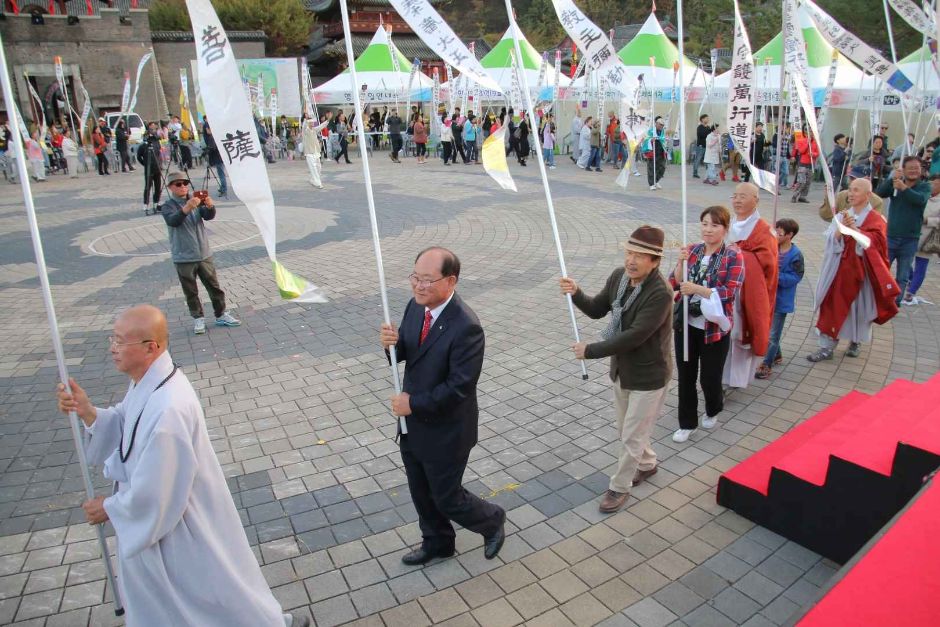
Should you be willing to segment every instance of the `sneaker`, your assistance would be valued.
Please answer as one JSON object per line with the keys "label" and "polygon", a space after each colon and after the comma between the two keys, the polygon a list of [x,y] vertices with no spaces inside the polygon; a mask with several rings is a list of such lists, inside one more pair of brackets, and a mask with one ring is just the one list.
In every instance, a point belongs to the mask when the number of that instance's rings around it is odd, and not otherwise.
{"label": "sneaker", "polygon": [[918,301],[917,297],[909,293],[905,295],[905,296],[901,302],[901,306],[910,306],[917,305]]}
{"label": "sneaker", "polygon": [[550,167],[548,168],[553,170],[557,168],[556,167],[555,165],[551,165],[547,167]]}
{"label": "sneaker", "polygon": [[649,187],[650,191],[654,191],[658,188],[657,187],[656,185],[652,185]]}
{"label": "sneaker", "polygon": [[769,378],[772,372],[771,367],[765,364],[761,364],[758,368],[755,374],[755,378],[763,380]]}
{"label": "sneaker", "polygon": [[216,318],[216,326],[224,326],[235,327],[241,325],[241,321],[234,317],[230,312],[225,311],[222,316]]}
{"label": "sneaker", "polygon": [[633,176],[638,177],[642,176],[640,172],[639,173],[638,171],[633,173]]}
{"label": "sneaker", "polygon": [[204,317],[194,319],[194,334],[197,335],[206,334],[206,325]]}
{"label": "sneaker", "polygon": [[602,169],[599,167],[594,170],[597,172],[602,172]]}
{"label": "sneaker", "polygon": [[701,177],[697,174],[693,174],[692,177],[697,179]]}
{"label": "sneaker", "polygon": [[783,360],[782,354],[778,354],[778,356],[773,360],[773,364],[776,366],[782,364]]}
{"label": "sneaker", "polygon": [[663,187],[661,183],[657,183],[655,187],[658,189],[663,189]]}
{"label": "sneaker", "polygon": [[142,210],[145,215],[149,215],[150,211],[150,208],[147,204],[143,205]]}
{"label": "sneaker", "polygon": [[680,428],[673,433],[672,440],[677,443],[683,443],[687,441],[691,435],[695,430],[693,429],[682,429]]}
{"label": "sneaker", "polygon": [[807,356],[807,360],[816,363],[825,360],[831,360],[833,357],[833,351],[829,349],[821,348],[815,352]]}
{"label": "sneaker", "polygon": [[705,429],[711,429],[715,427],[717,423],[717,417],[712,417],[704,416],[701,421],[701,426]]}
{"label": "sneaker", "polygon": [[851,342],[846,352],[846,357],[857,358],[860,354],[860,344],[856,342]]}

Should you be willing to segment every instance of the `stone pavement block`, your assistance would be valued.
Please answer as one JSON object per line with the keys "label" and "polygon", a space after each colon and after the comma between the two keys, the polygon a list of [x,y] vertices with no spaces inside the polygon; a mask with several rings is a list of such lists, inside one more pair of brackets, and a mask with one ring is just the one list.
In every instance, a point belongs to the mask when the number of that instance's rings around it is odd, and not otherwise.
{"label": "stone pavement block", "polygon": [[313,603],[339,595],[348,591],[348,587],[344,578],[339,570],[335,570],[326,573],[305,579],[304,584],[311,602]]}
{"label": "stone pavement block", "polygon": [[717,595],[713,601],[713,606],[719,611],[738,623],[743,623],[758,611],[761,607],[757,603],[735,588],[728,588]]}
{"label": "stone pavement block", "polygon": [[337,546],[329,549],[328,553],[332,561],[337,568],[341,568],[348,565],[364,561],[370,559],[370,554],[365,545],[359,541],[354,541]]}
{"label": "stone pavement block", "polygon": [[578,534],[581,538],[600,551],[601,551],[623,540],[623,536],[609,527],[603,524],[597,524]]}
{"label": "stone pavement block", "polygon": [[525,623],[526,627],[569,627],[574,625],[559,609],[555,608]]}
{"label": "stone pavement block", "polygon": [[522,560],[524,565],[539,579],[543,579],[567,567],[567,563],[550,549],[543,549],[527,556]]}
{"label": "stone pavement block", "polygon": [[648,529],[645,529],[625,539],[627,545],[639,553],[648,558],[658,554],[667,548],[670,544],[665,540],[658,536]]}
{"label": "stone pavement block", "polygon": [[784,590],[783,586],[776,583],[756,572],[750,572],[733,586],[763,606],[767,605],[781,594]]}
{"label": "stone pavement block", "polygon": [[527,620],[545,612],[553,607],[557,605],[557,601],[550,596],[548,592],[543,588],[537,584],[531,584],[515,592],[509,594],[505,597],[521,615],[525,619]]}
{"label": "stone pavement block", "polygon": [[441,590],[457,584],[470,578],[470,575],[460,562],[456,559],[451,558],[431,563],[423,569],[424,573],[432,583],[436,589]]}
{"label": "stone pavement block", "polygon": [[520,529],[525,529],[545,520],[545,515],[530,504],[526,504],[507,511],[507,519]]}
{"label": "stone pavement block", "polygon": [[559,603],[563,603],[588,590],[588,586],[569,570],[564,570],[548,577],[540,581],[540,585]]}
{"label": "stone pavement block", "polygon": [[741,537],[726,548],[726,551],[753,566],[757,566],[772,553],[773,550],[746,537]]}
{"label": "stone pavement block", "polygon": [[430,621],[417,601],[411,601],[386,610],[381,613],[381,617],[386,625],[401,625],[411,627],[425,627],[431,625]]}
{"label": "stone pavement block", "polygon": [[57,589],[23,596],[20,602],[16,615],[16,620],[21,621],[54,614],[58,611],[64,591],[63,589]]}
{"label": "stone pavement block", "polygon": [[687,615],[683,616],[683,623],[689,625],[693,625],[697,627],[737,627],[738,623],[732,620],[711,606],[705,604],[698,607]]}
{"label": "stone pavement block", "polygon": [[369,586],[385,580],[386,576],[378,561],[373,559],[342,568],[342,573],[348,585],[350,590],[355,590]]}
{"label": "stone pavement block", "polygon": [[804,570],[808,570],[822,558],[819,555],[807,549],[792,541],[788,541],[779,549],[773,554],[776,556]]}
{"label": "stone pavement block", "polygon": [[508,594],[535,582],[537,578],[520,562],[511,562],[491,572],[490,576],[497,585],[499,585],[503,592]]}
{"label": "stone pavement block", "polygon": [[432,622],[436,623],[451,618],[469,610],[470,609],[467,605],[454,589],[447,589],[419,599],[418,600],[426,614],[431,618]]}
{"label": "stone pavement block", "polygon": [[705,567],[727,580],[731,582],[735,582],[751,570],[750,566],[745,562],[722,550],[704,563]]}
{"label": "stone pavement block", "polygon": [[333,627],[356,619],[358,616],[349,596],[343,595],[331,598],[312,605],[311,609],[316,625],[322,627]]}
{"label": "stone pavement block", "polygon": [[681,583],[677,582],[673,582],[658,591],[653,595],[656,600],[671,611],[679,616],[684,616],[706,601],[693,591]]}
{"label": "stone pavement block", "polygon": [[642,563],[621,576],[625,582],[644,596],[649,596],[670,582],[670,581],[647,564]]}
{"label": "stone pavement block", "polygon": [[695,564],[671,549],[668,549],[649,559],[647,563],[668,578],[674,580],[679,578],[693,568]]}
{"label": "stone pavement block", "polygon": [[395,606],[397,603],[387,584],[383,582],[351,592],[350,597],[359,615],[365,616],[377,613],[388,609]]}
{"label": "stone pavement block", "polygon": [[63,587],[66,582],[66,578],[69,570],[69,566],[63,565],[41,570],[32,571],[29,575],[29,578],[23,591],[24,594],[28,594]]}
{"label": "stone pavement block", "polygon": [[639,625],[646,627],[663,627],[669,624],[678,617],[668,609],[664,607],[653,598],[647,597],[625,609],[623,613],[629,618]]}
{"label": "stone pavement block", "polygon": [[504,595],[503,591],[489,575],[480,575],[459,584],[454,588],[470,608],[475,608],[488,603]]}
{"label": "stone pavement block", "polygon": [[19,596],[22,592],[26,584],[29,577],[29,573],[20,573],[18,574],[0,577],[0,599],[4,599]]}
{"label": "stone pavement block", "polygon": [[67,587],[61,601],[60,611],[64,612],[80,608],[88,607],[100,604],[104,597],[105,582],[103,580]]}
{"label": "stone pavement block", "polygon": [[574,574],[591,588],[595,587],[615,577],[619,574],[616,570],[612,568],[598,556],[593,556],[572,566],[570,570]]}
{"label": "stone pavement block", "polygon": [[509,627],[523,623],[523,618],[508,602],[505,598],[499,598],[470,612],[477,622],[488,627]]}
{"label": "stone pavement block", "polygon": [[814,599],[818,593],[819,587],[814,585],[803,579],[796,582],[784,591],[784,596],[798,604],[803,605],[808,603]]}
{"label": "stone pavement block", "polygon": [[613,613],[608,608],[590,593],[585,593],[575,598],[560,606],[560,610],[575,624],[581,626],[589,626],[594,625],[611,615]]}
{"label": "stone pavement block", "polygon": [[589,557],[598,551],[578,536],[572,536],[558,543],[552,547],[552,550],[570,564],[574,564],[580,562]]}
{"label": "stone pavement block", "polygon": [[331,559],[326,551],[320,551],[313,553],[309,553],[292,559],[291,562],[298,578],[304,579],[333,570],[334,567]]}
{"label": "stone pavement block", "polygon": [[786,624],[797,616],[802,607],[793,601],[783,596],[779,596],[763,608],[760,614],[771,622],[777,625],[781,625]]}
{"label": "stone pavement block", "polygon": [[771,555],[754,570],[784,587],[788,587],[798,580],[804,573],[804,571],[791,563],[783,560],[775,555]]}
{"label": "stone pavement block", "polygon": [[701,564],[718,552],[718,549],[699,539],[693,536],[688,536],[673,545],[673,549],[681,555],[696,564]]}
{"label": "stone pavement block", "polygon": [[285,611],[289,611],[300,607],[305,606],[310,602],[303,582],[296,581],[292,583],[272,588],[272,592]]}

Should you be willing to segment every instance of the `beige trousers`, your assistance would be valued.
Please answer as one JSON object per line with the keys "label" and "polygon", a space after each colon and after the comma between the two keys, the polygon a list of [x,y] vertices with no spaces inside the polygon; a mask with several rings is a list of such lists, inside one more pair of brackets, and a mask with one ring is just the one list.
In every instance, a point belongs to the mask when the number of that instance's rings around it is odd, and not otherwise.
{"label": "beige trousers", "polygon": [[613,384],[614,404],[622,446],[616,470],[610,480],[609,489],[621,493],[629,493],[637,470],[650,470],[656,466],[657,458],[650,445],[652,431],[664,405],[667,386],[656,390],[648,391],[627,390],[620,387],[618,379]]}

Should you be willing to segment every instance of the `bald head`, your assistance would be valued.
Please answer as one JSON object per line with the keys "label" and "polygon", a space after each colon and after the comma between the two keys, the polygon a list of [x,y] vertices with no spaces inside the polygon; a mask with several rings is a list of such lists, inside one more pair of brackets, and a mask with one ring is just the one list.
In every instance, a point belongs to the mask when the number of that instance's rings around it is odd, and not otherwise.
{"label": "bald head", "polygon": [[167,350],[168,340],[167,322],[164,315],[158,308],[148,305],[137,305],[121,313],[115,321],[113,335],[110,347],[111,356],[116,368],[130,377],[135,383],[140,381],[157,359]]}
{"label": "bald head", "polygon": [[864,178],[857,178],[850,183],[848,191],[848,201],[850,206],[858,212],[865,208],[869,203],[872,189],[871,180]]}
{"label": "bald head", "polygon": [[136,305],[119,315],[115,325],[121,324],[125,332],[130,335],[129,339],[141,341],[152,340],[156,342],[161,349],[166,349],[168,342],[168,330],[166,318],[161,310],[151,305]]}
{"label": "bald head", "polygon": [[737,185],[734,193],[732,197],[732,204],[735,214],[736,219],[741,220],[746,219],[753,214],[757,207],[759,199],[759,189],[755,184],[748,182],[744,182]]}

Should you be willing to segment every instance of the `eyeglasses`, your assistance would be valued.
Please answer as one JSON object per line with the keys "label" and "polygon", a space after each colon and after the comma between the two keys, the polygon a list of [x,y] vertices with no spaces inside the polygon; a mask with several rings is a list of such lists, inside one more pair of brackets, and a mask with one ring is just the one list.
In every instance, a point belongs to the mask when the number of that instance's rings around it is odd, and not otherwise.
{"label": "eyeglasses", "polygon": [[445,276],[434,280],[423,280],[418,278],[416,274],[411,274],[408,278],[411,284],[416,287],[420,287],[426,289],[435,283],[436,283],[449,277]]}
{"label": "eyeglasses", "polygon": [[756,197],[752,194],[735,193],[730,196],[731,199],[736,199],[752,198]]}
{"label": "eyeglasses", "polygon": [[142,344],[146,344],[152,342],[156,342],[156,340],[150,339],[138,341],[130,342],[123,342],[116,340],[113,336],[109,336],[108,339],[110,345],[120,347]]}
{"label": "eyeglasses", "polygon": [[190,185],[190,181],[175,181],[170,184],[170,186],[175,187],[189,186]]}

